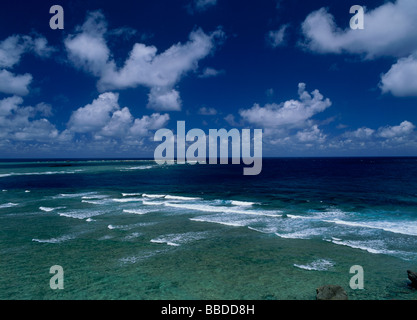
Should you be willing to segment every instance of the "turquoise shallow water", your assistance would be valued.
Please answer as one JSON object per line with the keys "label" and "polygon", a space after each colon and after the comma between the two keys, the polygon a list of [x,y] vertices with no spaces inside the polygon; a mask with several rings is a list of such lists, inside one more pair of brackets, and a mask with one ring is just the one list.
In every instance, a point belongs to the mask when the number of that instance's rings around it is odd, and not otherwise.
{"label": "turquoise shallow water", "polygon": [[[178,165],[160,166],[151,161],[43,161],[3,162],[0,166],[0,299],[315,299],[315,288],[331,282],[343,286],[351,299],[417,299],[417,292],[407,286],[406,270],[417,268],[417,239],[416,196],[412,177],[417,168],[416,159],[266,159],[261,176],[244,177],[240,166]],[[354,290],[349,287],[351,265],[361,265],[364,270],[364,290]],[[64,269],[64,290],[51,290],[49,268],[58,264]]]}

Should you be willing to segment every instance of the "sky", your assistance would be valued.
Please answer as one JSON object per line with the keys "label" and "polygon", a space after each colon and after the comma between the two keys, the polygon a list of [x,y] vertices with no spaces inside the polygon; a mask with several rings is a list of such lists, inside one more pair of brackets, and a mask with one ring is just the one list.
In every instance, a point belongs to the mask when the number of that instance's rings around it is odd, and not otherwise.
{"label": "sky", "polygon": [[[263,157],[369,156],[417,156],[417,1],[413,0],[319,1],[293,0],[174,0],[100,1],[88,0],[60,1],[17,1],[3,1],[0,13],[0,158],[131,158],[152,157],[159,142],[153,142],[157,129],[166,128],[176,132],[177,121],[185,121],[187,130],[198,128],[208,133],[210,129],[263,129]],[[350,8],[358,3],[364,8],[363,29],[352,29]],[[56,12],[49,13],[53,4],[63,7],[63,29],[51,29],[50,22]]]}

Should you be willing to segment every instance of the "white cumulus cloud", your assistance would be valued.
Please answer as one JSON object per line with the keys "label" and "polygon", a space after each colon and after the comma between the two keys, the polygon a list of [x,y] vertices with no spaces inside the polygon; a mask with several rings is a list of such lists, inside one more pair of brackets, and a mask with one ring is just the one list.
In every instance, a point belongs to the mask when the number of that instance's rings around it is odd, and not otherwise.
{"label": "white cumulus cloud", "polygon": [[395,3],[387,2],[369,12],[365,12],[364,18],[365,24],[363,30],[353,30],[347,25],[345,29],[338,28],[332,15],[324,7],[309,14],[302,25],[302,30],[305,37],[304,43],[310,50],[325,53],[336,53],[347,52],[357,54],[364,54],[366,58],[370,59],[380,56],[384,56],[403,57],[417,50],[417,44],[415,40],[417,36],[417,22],[416,18],[417,10],[417,2],[413,0],[397,0]]}
{"label": "white cumulus cloud", "polygon": [[201,107],[198,111],[198,112],[200,115],[204,115],[208,116],[215,115],[217,114],[217,110],[215,108]]}
{"label": "white cumulus cloud", "polygon": [[414,131],[415,127],[411,122],[407,121],[403,121],[400,125],[396,126],[391,126],[383,127],[379,128],[378,132],[378,136],[384,138],[394,138],[408,135]]}
{"label": "white cumulus cloud", "polygon": [[27,53],[33,53],[37,56],[44,58],[49,56],[55,50],[49,46],[47,40],[42,36],[37,36],[32,37],[27,35],[12,35],[0,42],[0,92],[7,94],[18,95],[23,96],[29,94],[29,86],[33,78],[31,74],[16,75],[9,70],[16,66],[20,61],[22,56]]}
{"label": "white cumulus cloud", "polygon": [[288,27],[288,25],[282,25],[280,29],[276,30],[273,30],[269,31],[266,38],[269,45],[270,45],[274,48],[281,46],[283,46],[285,43],[286,31]]}
{"label": "white cumulus cloud", "polygon": [[150,116],[145,116],[135,119],[132,115],[128,107],[120,108],[118,101],[119,94],[111,92],[101,93],[92,103],[78,109],[73,112],[67,126],[70,132],[81,134],[89,134],[95,139],[113,138],[125,140],[133,139],[148,135],[150,131],[158,129],[166,125],[169,120],[169,114],[163,114],[155,113]]}
{"label": "white cumulus cloud", "polygon": [[383,92],[390,92],[395,96],[417,96],[417,85],[415,80],[417,76],[417,63],[416,59],[417,49],[417,0],[398,0],[394,2],[386,2],[378,7],[364,13],[364,30],[353,30],[348,26],[343,29],[336,25],[334,17],[324,7],[309,14],[302,24],[302,31],[305,38],[299,43],[309,50],[318,53],[330,53],[339,54],[346,53],[359,55],[368,60],[383,57],[393,57],[399,60],[393,65],[389,71],[381,76],[380,86]]}
{"label": "white cumulus cloud", "polygon": [[381,80],[380,87],[384,93],[391,92],[395,96],[402,97],[413,96],[417,96],[417,58],[414,56],[410,56],[410,57],[399,59],[397,63],[393,65],[387,73],[382,75]]}
{"label": "white cumulus cloud", "polygon": [[29,93],[28,85],[29,86],[33,78],[31,74],[17,75],[13,73],[6,70],[0,70],[0,92],[8,94],[18,95],[23,96]]}
{"label": "white cumulus cloud", "polygon": [[148,95],[149,101],[147,107],[154,110],[163,111],[177,111],[181,110],[181,102],[178,90],[173,89],[169,90],[165,88],[157,87],[153,87]]}
{"label": "white cumulus cloud", "polygon": [[179,92],[173,88],[185,74],[196,69],[199,61],[209,55],[215,47],[216,41],[224,36],[223,31],[217,30],[210,34],[204,33],[200,28],[191,32],[187,43],[176,43],[163,52],[159,53],[156,47],[138,43],[134,45],[122,67],[118,68],[116,63],[113,59],[105,38],[107,31],[107,23],[103,14],[99,10],[89,14],[84,24],[77,28],[77,33],[66,38],[65,43],[69,59],[76,66],[99,78],[97,85],[100,91],[131,88],[142,86],[150,88],[149,102],[148,107],[158,110],[180,110],[181,106]]}
{"label": "white cumulus cloud", "polygon": [[349,131],[344,133],[344,137],[351,138],[355,138],[360,140],[369,139],[374,135],[375,131],[375,130],[366,127],[362,127],[354,131]]}
{"label": "white cumulus cloud", "polygon": [[271,128],[284,126],[295,127],[302,127],[306,125],[306,121],[316,114],[321,112],[331,106],[331,102],[327,97],[326,100],[318,90],[314,90],[310,95],[305,89],[306,85],[303,83],[299,83],[298,88],[299,100],[289,100],[278,104],[274,103],[265,105],[263,108],[259,104],[255,104],[252,108],[239,111],[240,116],[247,122],[264,127],[268,127]]}
{"label": "white cumulus cloud", "polygon": [[193,0],[193,1],[189,3],[187,7],[188,11],[188,13],[193,14],[197,12],[201,12],[205,11],[211,7],[215,6],[217,4],[217,0]]}
{"label": "white cumulus cloud", "polygon": [[168,114],[163,114],[155,113],[150,116],[146,116],[146,115],[139,119],[135,119],[134,123],[130,129],[130,134],[133,136],[144,136],[148,135],[150,130],[156,130],[162,128],[168,123],[169,119],[170,118]]}
{"label": "white cumulus cloud", "polygon": [[50,106],[43,103],[41,103],[35,106],[22,106],[23,102],[23,98],[16,96],[12,96],[1,100],[0,101],[0,137],[6,141],[23,141],[28,142],[32,141],[39,142],[50,142],[59,136],[59,133],[55,126],[48,121],[44,116],[47,116],[51,114]]}
{"label": "white cumulus cloud", "polygon": [[318,125],[314,125],[310,128],[306,129],[297,132],[296,137],[300,142],[309,143],[323,143],[326,139],[327,136],[323,133],[321,129],[319,129]]}
{"label": "white cumulus cloud", "polygon": [[203,72],[199,75],[199,78],[209,78],[218,76],[222,74],[224,74],[225,71],[223,70],[217,70],[213,68],[208,67],[206,68],[205,68]]}
{"label": "white cumulus cloud", "polygon": [[109,122],[111,118],[111,114],[115,111],[119,109],[118,100],[118,94],[113,93],[109,92],[110,93],[104,93],[102,94],[90,104],[80,108],[73,112],[69,121],[68,127],[71,131],[79,133],[95,132],[102,128]]}

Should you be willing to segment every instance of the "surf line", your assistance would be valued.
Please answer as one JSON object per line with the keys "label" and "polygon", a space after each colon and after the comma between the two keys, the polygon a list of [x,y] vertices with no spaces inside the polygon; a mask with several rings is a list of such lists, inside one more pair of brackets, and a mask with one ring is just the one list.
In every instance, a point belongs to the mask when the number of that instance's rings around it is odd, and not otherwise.
{"label": "surf line", "polygon": [[[223,129],[209,129],[208,137],[203,130],[196,128],[189,130],[186,134],[185,125],[185,121],[177,121],[177,131],[175,136],[171,129],[162,128],[156,131],[154,137],[154,141],[164,141],[157,146],[154,152],[154,158],[157,164],[161,165],[166,164],[173,164],[175,160],[175,142],[176,144],[176,164],[188,164],[207,164],[207,148],[209,153],[208,164],[218,164],[218,158],[221,164],[229,164],[229,149],[231,149],[231,164],[240,164],[241,157],[244,164],[248,166],[252,165],[254,166],[243,168],[243,175],[258,175],[262,170],[262,129],[254,129],[253,138],[251,136],[251,129],[242,129],[242,132],[235,128],[229,130]],[[253,142],[253,156],[251,156],[251,146]],[[229,145],[229,138],[231,138],[231,145]],[[189,146],[186,148],[187,141]]]}

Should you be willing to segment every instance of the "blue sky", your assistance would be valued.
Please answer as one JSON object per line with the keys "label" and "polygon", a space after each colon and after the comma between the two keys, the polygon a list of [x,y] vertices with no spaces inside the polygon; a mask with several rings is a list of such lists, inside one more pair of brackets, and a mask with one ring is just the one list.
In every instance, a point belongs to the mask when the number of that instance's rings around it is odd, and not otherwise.
{"label": "blue sky", "polygon": [[[143,1],[18,1],[3,3],[0,15],[0,157],[152,157],[157,143],[153,142],[154,132],[162,127],[175,130],[177,121],[186,121],[186,129],[199,128],[208,133],[208,129],[237,128],[263,129],[263,156],[417,156],[417,4],[416,0],[366,1],[360,3],[365,9],[364,30],[350,30],[350,7],[358,3],[350,1],[261,0],[256,1],[214,0]],[[49,7],[58,4],[64,8],[64,30],[51,30]]]}

